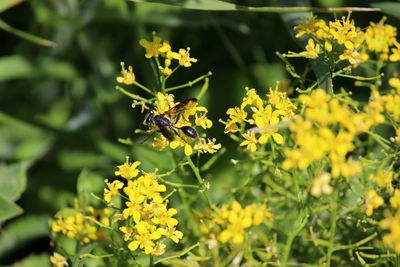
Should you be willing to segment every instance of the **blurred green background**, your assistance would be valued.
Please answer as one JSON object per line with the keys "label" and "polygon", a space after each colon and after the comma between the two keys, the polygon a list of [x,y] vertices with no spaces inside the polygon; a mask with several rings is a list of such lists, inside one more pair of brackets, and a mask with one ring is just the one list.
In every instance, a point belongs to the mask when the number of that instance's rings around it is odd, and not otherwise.
{"label": "blurred green background", "polygon": [[[300,22],[300,13],[219,12],[191,10],[153,3],[136,3],[120,0],[31,0],[12,6],[7,4],[15,1],[1,0],[0,9],[1,28],[0,35],[0,204],[10,208],[0,211],[2,226],[0,234],[0,265],[15,264],[19,266],[44,266],[49,264],[48,256],[51,251],[48,226],[48,220],[62,207],[73,206],[78,175],[102,179],[113,177],[114,167],[125,161],[125,156],[142,161],[144,169],[169,167],[155,162],[149,140],[136,148],[119,143],[117,138],[130,138],[140,143],[147,137],[133,133],[139,127],[145,115],[131,108],[132,101],[115,89],[121,61],[133,66],[137,81],[150,87],[154,85],[153,75],[149,62],[144,56],[144,50],[138,43],[141,38],[150,40],[152,31],[156,31],[158,36],[170,41],[173,49],[191,47],[191,55],[199,60],[190,69],[180,69],[169,82],[171,86],[184,83],[210,71],[213,73],[207,93],[199,102],[208,108],[214,127],[207,133],[228,148],[227,152],[212,169],[210,178],[214,184],[211,194],[217,199],[236,182],[229,178],[232,170],[229,160],[238,156],[239,150],[223,133],[224,126],[218,122],[219,117],[225,119],[227,109],[238,104],[243,96],[245,86],[254,87],[263,95],[276,81],[290,78],[275,52],[297,51],[301,49],[293,37],[292,26]],[[345,6],[380,6],[376,1],[240,1],[241,5],[262,6],[268,4],[273,6],[300,5],[320,7]],[[365,27],[371,21],[378,22],[383,15],[388,15],[388,23],[398,27],[400,10],[383,6],[385,12],[352,14],[358,26]],[[22,31],[55,42],[55,46],[43,46],[11,33],[4,23]],[[176,101],[196,96],[202,84],[176,93]],[[352,87],[353,81],[337,80],[336,86]],[[304,58],[292,62],[300,69],[304,64]],[[320,17],[332,18],[333,14],[319,14]],[[130,92],[143,93],[135,87]]]}

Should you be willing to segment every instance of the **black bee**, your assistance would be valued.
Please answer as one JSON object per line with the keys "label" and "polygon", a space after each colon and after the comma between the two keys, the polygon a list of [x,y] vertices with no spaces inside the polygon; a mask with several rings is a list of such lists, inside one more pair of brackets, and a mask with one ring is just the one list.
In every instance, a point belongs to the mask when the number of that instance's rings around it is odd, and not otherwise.
{"label": "black bee", "polygon": [[159,132],[170,141],[174,140],[173,133],[181,137],[178,131],[179,130],[184,134],[189,137],[194,139],[198,137],[197,133],[194,128],[189,126],[175,127],[181,117],[185,120],[184,116],[184,112],[191,109],[197,105],[197,98],[191,98],[183,101],[177,104],[173,107],[167,111],[161,114],[155,114],[153,111],[147,114],[144,120],[144,124],[157,129],[158,133]]}

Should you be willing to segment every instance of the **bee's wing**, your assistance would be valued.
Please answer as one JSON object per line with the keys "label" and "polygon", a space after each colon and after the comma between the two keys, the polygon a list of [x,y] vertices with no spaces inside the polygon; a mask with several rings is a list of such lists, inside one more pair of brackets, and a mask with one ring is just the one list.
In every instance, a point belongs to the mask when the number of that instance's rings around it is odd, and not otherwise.
{"label": "bee's wing", "polygon": [[195,98],[189,98],[191,99],[187,99],[177,104],[169,110],[164,113],[163,115],[165,115],[171,118],[172,121],[175,121],[176,124],[179,119],[178,116],[182,115],[183,117],[185,111],[189,111],[197,106],[197,99]]}

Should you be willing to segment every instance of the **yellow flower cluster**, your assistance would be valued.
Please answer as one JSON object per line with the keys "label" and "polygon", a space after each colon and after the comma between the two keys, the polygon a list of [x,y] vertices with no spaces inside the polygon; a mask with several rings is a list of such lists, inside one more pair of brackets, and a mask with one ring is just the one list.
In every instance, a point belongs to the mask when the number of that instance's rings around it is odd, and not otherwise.
{"label": "yellow flower cluster", "polygon": [[366,215],[368,216],[372,216],[373,212],[373,210],[379,208],[384,203],[384,199],[380,196],[379,196],[375,190],[371,190],[367,193],[366,200]]}
{"label": "yellow flower cluster", "polygon": [[95,226],[89,219],[84,217],[87,216],[99,221],[105,225],[109,226],[109,221],[108,217],[109,213],[109,209],[107,208],[100,210],[95,210],[93,207],[89,206],[84,215],[84,213],[78,211],[74,211],[74,215],[64,217],[60,216],[53,221],[52,226],[52,231],[56,233],[61,232],[69,237],[83,242],[88,243],[92,240],[103,240],[107,238],[107,233],[102,229]]}
{"label": "yellow flower cluster", "polygon": [[310,192],[314,197],[318,197],[322,195],[322,194],[329,195],[331,194],[333,189],[332,188],[329,184],[330,180],[331,180],[331,176],[329,173],[325,172],[324,172],[316,178],[312,180],[312,187]]}
{"label": "yellow flower cluster", "polygon": [[142,38],[139,42],[140,45],[145,48],[146,52],[145,57],[150,58],[154,57],[157,58],[160,56],[165,58],[164,67],[161,67],[161,72],[166,76],[172,75],[173,71],[170,67],[172,63],[172,60],[177,60],[179,65],[180,66],[189,67],[198,60],[194,58],[190,58],[190,48],[185,49],[181,48],[177,53],[172,51],[170,43],[165,39],[161,45],[162,38],[156,36],[153,31],[153,41],[148,41]]}
{"label": "yellow flower cluster", "polygon": [[[346,159],[346,155],[355,149],[353,142],[356,135],[367,130],[372,126],[383,122],[384,118],[382,114],[382,104],[373,98],[365,108],[364,112],[355,112],[346,105],[340,104],[339,100],[327,94],[321,88],[313,91],[310,95],[300,95],[299,100],[305,107],[304,112],[304,116],[297,116],[289,128],[295,134],[294,138],[298,148],[285,150],[286,159],[283,163],[283,168],[287,170],[297,167],[301,169],[306,169],[312,162],[323,159],[327,153],[331,164],[331,173],[332,177],[338,177],[340,174],[346,177],[353,176],[361,172],[361,164],[351,159]],[[342,130],[332,130],[331,128],[338,129],[339,125]]]}
{"label": "yellow flower cluster", "polygon": [[383,171],[379,169],[376,174],[371,174],[369,178],[373,181],[377,183],[378,186],[383,187],[388,185],[391,184],[393,176],[393,173],[394,172],[385,170]]}
{"label": "yellow flower cluster", "polygon": [[[208,153],[213,154],[221,148],[221,144],[215,144],[216,140],[214,137],[212,140],[204,137],[199,138],[192,148],[191,144],[193,140],[179,129],[185,126],[193,127],[194,126],[202,127],[204,129],[211,128],[213,124],[206,116],[208,110],[204,107],[196,105],[193,105],[184,109],[181,114],[171,115],[170,120],[175,123],[174,128],[179,135],[175,135],[175,140],[169,141],[166,137],[162,135],[159,137],[154,138],[153,147],[159,147],[160,151],[164,149],[169,145],[171,149],[175,149],[179,147],[184,147],[184,154],[188,156],[192,154],[194,149],[203,153]],[[162,94],[160,91],[157,95],[155,114],[164,114],[176,105],[174,101],[174,95],[170,94]],[[148,131],[159,131],[158,127],[153,127]],[[189,120],[191,116],[195,117],[194,125]],[[180,116],[180,118],[175,124],[176,116]]]}
{"label": "yellow flower cluster", "polygon": [[231,205],[225,204],[219,210],[214,213],[206,212],[209,216],[201,226],[201,230],[209,241],[209,243],[217,244],[218,241],[225,243],[229,242],[235,244],[241,244],[244,240],[245,232],[249,230],[250,227],[259,225],[267,220],[272,220],[272,215],[268,210],[265,204],[252,204],[243,208],[238,201],[233,201]]}
{"label": "yellow flower cluster", "polygon": [[54,252],[54,253],[50,258],[51,263],[52,263],[57,267],[69,266],[67,259],[60,254],[56,252]]}
{"label": "yellow flower cluster", "polygon": [[400,190],[394,190],[390,199],[390,204],[393,212],[385,211],[385,218],[380,221],[380,229],[384,229],[389,231],[389,233],[385,234],[383,238],[383,241],[385,245],[391,248],[398,254],[400,254]]}
{"label": "yellow flower cluster", "polygon": [[[355,26],[354,20],[350,19],[350,12],[347,17],[343,17],[327,24],[325,21],[314,16],[307,20],[302,19],[304,23],[293,28],[298,31],[297,38],[305,34],[311,37],[306,46],[306,51],[297,54],[302,57],[306,57],[316,59],[321,53],[330,54],[334,56],[338,55],[338,59],[343,61],[347,60],[352,65],[356,65],[367,60],[369,57],[366,48],[371,52],[375,52],[382,60],[400,61],[400,45],[396,40],[396,29],[392,26],[383,24],[387,18],[383,18],[378,24],[371,22],[364,32],[358,27]],[[389,56],[390,48],[393,53]]]}
{"label": "yellow flower cluster", "polygon": [[[163,239],[169,238],[177,244],[184,234],[175,228],[179,221],[172,217],[178,212],[172,208],[167,209],[167,203],[160,193],[167,191],[165,185],[159,183],[155,172],[148,173],[142,170],[139,176],[140,171],[137,168],[141,163],[137,161],[132,163],[129,162],[128,156],[126,161],[123,165],[119,165],[115,175],[123,178],[127,180],[126,184],[118,180],[116,180],[110,183],[105,179],[108,189],[104,189],[104,199],[109,205],[113,206],[112,197],[118,195],[126,199],[125,206],[121,209],[121,213],[114,215],[117,221],[124,221],[125,225],[119,228],[124,235],[124,240],[129,242],[128,247],[132,252],[142,248],[146,254],[151,254],[157,256],[162,255],[165,251],[166,246],[163,242]],[[123,191],[124,195],[120,194],[119,190]]]}
{"label": "yellow flower cluster", "polygon": [[[242,136],[245,140],[240,145],[253,152],[257,151],[257,144],[265,144],[272,137],[277,144],[282,144],[284,141],[283,137],[278,131],[277,126],[279,122],[291,119],[294,115],[295,106],[287,96],[285,92],[280,92],[277,87],[273,90],[270,88],[269,94],[266,95],[268,101],[263,101],[254,88],[250,89],[246,87],[246,97],[244,98],[240,107],[229,108],[226,113],[229,115],[229,119],[225,123],[225,133],[235,133],[240,131]],[[242,133],[245,126],[244,122],[255,127],[248,129],[246,133]],[[252,113],[250,118],[247,117],[250,112]],[[240,129],[238,125],[241,125]]]}

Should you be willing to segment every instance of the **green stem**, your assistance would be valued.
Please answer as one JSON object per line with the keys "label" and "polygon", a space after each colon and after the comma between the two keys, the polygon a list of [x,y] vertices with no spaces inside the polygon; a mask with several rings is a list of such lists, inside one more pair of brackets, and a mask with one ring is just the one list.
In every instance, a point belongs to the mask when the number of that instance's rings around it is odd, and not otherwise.
{"label": "green stem", "polygon": [[149,267],[153,267],[154,265],[154,259],[152,254],[150,254],[149,257]]}
{"label": "green stem", "polygon": [[165,89],[165,92],[168,92],[176,90],[187,87],[190,87],[204,79],[212,75],[212,72],[208,72],[207,74],[203,75],[192,81],[190,81],[184,84],[172,87]]}
{"label": "green stem", "polygon": [[299,226],[293,231],[288,233],[288,238],[287,236],[286,244],[284,248],[282,257],[281,266],[287,266],[287,263],[289,256],[291,248],[291,245],[294,239],[307,222],[307,218],[304,210],[301,210],[296,223],[297,224],[294,224]]}
{"label": "green stem", "polygon": [[186,249],[180,253],[176,255],[171,256],[160,259],[156,261],[155,260],[155,264],[159,263],[163,261],[175,258],[179,258],[179,257],[183,256],[188,253],[193,249],[199,246],[199,243],[197,243],[193,245]]}
{"label": "green stem", "polygon": [[116,86],[117,91],[118,90],[129,97],[136,100],[147,102],[148,100],[141,97],[139,95],[133,94],[127,91],[123,88],[119,86]]}
{"label": "green stem", "polygon": [[330,234],[328,250],[327,249],[326,267],[330,267],[331,265],[331,261],[332,255],[334,251],[334,238],[336,233],[337,213],[337,211],[338,189],[336,187],[333,194],[333,198],[331,204],[331,213],[330,220],[331,218]]}
{"label": "green stem", "polygon": [[201,177],[199,169],[194,165],[192,160],[191,160],[190,156],[187,156],[187,158],[189,165],[192,169],[198,181],[202,188],[201,190],[203,194],[207,200],[210,206],[210,207],[214,207],[214,205],[210,197],[209,196],[208,191],[207,193],[208,188],[204,181]]}
{"label": "green stem", "polygon": [[150,89],[145,86],[141,84],[136,81],[135,80],[133,84],[142,89],[148,93],[152,95],[154,95],[154,94]]}

